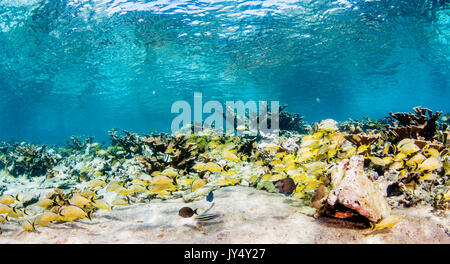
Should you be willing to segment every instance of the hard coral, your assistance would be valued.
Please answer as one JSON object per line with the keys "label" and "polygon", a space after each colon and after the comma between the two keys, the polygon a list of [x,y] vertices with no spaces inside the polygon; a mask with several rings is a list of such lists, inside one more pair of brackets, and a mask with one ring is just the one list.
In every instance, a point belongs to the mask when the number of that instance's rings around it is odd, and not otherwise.
{"label": "hard coral", "polygon": [[409,113],[390,113],[390,115],[397,120],[401,125],[405,127],[409,127],[409,129],[400,129],[394,128],[393,134],[397,137],[397,141],[402,140],[398,137],[403,136],[408,136],[411,138],[417,138],[419,135],[427,140],[432,140],[437,130],[436,123],[442,113],[443,112],[438,112],[434,113],[429,109],[418,106],[418,107],[413,108],[415,114]]}
{"label": "hard coral", "polygon": [[84,143],[80,138],[75,136],[71,136],[70,139],[72,141],[66,143],[69,147],[70,149],[77,150],[82,150],[86,148],[87,144],[88,144],[92,143],[93,139],[93,137],[89,137],[84,139]]}
{"label": "hard coral", "polygon": [[283,110],[288,106],[286,105],[282,107],[280,107],[279,120],[279,126],[280,130],[293,131],[300,133],[306,133],[306,123],[302,121],[304,117],[296,113],[291,113]]}
{"label": "hard coral", "polygon": [[196,144],[192,142],[187,142],[186,136],[181,134],[175,137],[171,136],[162,136],[144,137],[140,138],[140,141],[151,148],[151,157],[145,156],[137,156],[138,161],[147,167],[147,172],[163,169],[167,167],[172,167],[172,168],[189,170],[191,168],[196,157],[192,152],[197,148]]}
{"label": "hard coral", "polygon": [[111,130],[113,131],[109,131],[109,134],[112,145],[118,145],[120,146],[129,153],[139,153],[142,151],[140,139],[138,135],[125,130],[122,130],[125,135],[126,136],[121,136],[117,135],[117,130]]}
{"label": "hard coral", "polygon": [[52,156],[46,148],[48,146],[44,145],[38,147],[34,145],[21,143],[23,144],[17,144],[10,146],[10,150],[6,158],[5,162],[5,166],[7,170],[11,175],[16,176],[26,173],[30,176],[34,176],[47,173],[54,167],[55,167],[58,161],[56,157]]}
{"label": "hard coral", "polygon": [[365,145],[369,145],[376,141],[379,137],[379,135],[377,134],[368,134],[361,133],[357,134],[345,135],[344,138],[352,143],[357,147]]}

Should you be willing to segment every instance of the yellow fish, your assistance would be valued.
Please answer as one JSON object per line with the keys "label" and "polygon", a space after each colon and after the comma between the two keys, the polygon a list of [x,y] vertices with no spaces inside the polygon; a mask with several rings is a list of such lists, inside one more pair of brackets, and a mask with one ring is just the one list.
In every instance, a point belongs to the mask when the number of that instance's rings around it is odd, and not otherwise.
{"label": "yellow fish", "polygon": [[112,210],[112,206],[107,203],[106,201],[99,199],[93,199],[93,206],[99,209],[105,210],[109,211]]}
{"label": "yellow fish", "polygon": [[308,170],[311,172],[316,172],[321,173],[324,169],[326,165],[326,163],[319,161],[315,161],[317,162],[314,162],[310,164],[309,163]]}
{"label": "yellow fish", "polygon": [[151,174],[151,176],[156,176],[161,175],[161,171],[153,171]]}
{"label": "yellow fish", "polygon": [[122,206],[128,205],[130,204],[130,200],[128,196],[124,197],[126,198],[119,196],[117,196],[112,202],[113,205]]}
{"label": "yellow fish", "polygon": [[238,157],[233,153],[227,150],[226,150],[222,152],[223,157],[228,160],[231,161],[238,162],[240,161]]}
{"label": "yellow fish", "polygon": [[301,148],[305,147],[309,147],[316,144],[318,141],[318,139],[314,137],[312,136],[314,135],[307,135],[302,137],[300,145]]}
{"label": "yellow fish", "polygon": [[394,170],[401,170],[399,169],[403,168],[404,163],[402,162],[404,161],[396,161],[392,163],[389,167],[389,169]]}
{"label": "yellow fish", "polygon": [[102,156],[106,155],[109,153],[105,150],[101,149],[97,151],[97,155]]}
{"label": "yellow fish", "polygon": [[70,199],[69,198],[69,203],[70,205],[74,205],[78,207],[90,206],[90,200],[89,200],[81,195],[77,193],[74,193]]}
{"label": "yellow fish", "polygon": [[393,157],[389,156],[384,157],[382,158],[384,163],[386,164],[384,165],[390,165],[393,161]]}
{"label": "yellow fish", "polygon": [[383,149],[382,153],[383,155],[387,155],[389,152],[390,147],[389,144],[386,144]]}
{"label": "yellow fish", "polygon": [[372,163],[378,166],[384,166],[386,165],[385,161],[381,158],[373,156],[370,156],[369,158]]}
{"label": "yellow fish", "polygon": [[2,195],[4,196],[0,197],[0,203],[3,204],[7,205],[12,204],[16,201],[16,198],[10,195]]}
{"label": "yellow fish", "polygon": [[217,142],[213,141],[209,142],[208,144],[210,148],[210,149],[214,149],[218,147],[219,145]]}
{"label": "yellow fish", "polygon": [[278,159],[282,159],[285,155],[285,153],[283,152],[279,152],[275,154],[274,157],[274,158]]}
{"label": "yellow fish", "polygon": [[98,177],[103,175],[103,172],[99,171],[97,171],[94,173],[95,174],[93,175]]}
{"label": "yellow fish", "polygon": [[278,145],[271,143],[273,144],[267,144],[264,148],[265,151],[269,151],[278,150],[279,148],[279,146]]}
{"label": "yellow fish", "polygon": [[375,224],[371,223],[371,228],[373,231],[378,229],[379,230],[390,228],[391,228],[397,224],[402,220],[402,217],[398,215],[391,215],[383,219],[379,222]]}
{"label": "yellow fish", "polygon": [[356,154],[357,150],[356,147],[352,146],[345,150],[345,152],[348,156],[352,156]]}
{"label": "yellow fish", "polygon": [[227,170],[229,171],[225,171],[221,172],[221,175],[227,177],[231,177],[235,175],[236,173],[236,171],[234,170]]}
{"label": "yellow fish", "polygon": [[217,164],[212,162],[207,162],[209,163],[198,163],[192,167],[195,168],[193,169],[204,171],[220,172],[222,171],[222,167],[221,166]]}
{"label": "yellow fish", "polygon": [[122,186],[121,186],[115,190],[116,193],[121,195],[126,196],[130,194],[128,189]]}
{"label": "yellow fish", "polygon": [[173,180],[166,176],[160,175],[153,177],[151,181],[151,184],[158,185],[168,185],[172,184]]}
{"label": "yellow fish", "polygon": [[359,154],[363,153],[370,149],[370,145],[362,145],[358,147],[356,153]]}
{"label": "yellow fish", "polygon": [[130,185],[127,189],[128,193],[131,194],[144,192],[146,189],[147,188],[141,185],[134,184]]}
{"label": "yellow fish", "polygon": [[193,167],[193,169],[197,170],[201,170],[201,171],[205,170],[205,163],[199,162],[197,162]]}
{"label": "yellow fish", "polygon": [[9,220],[7,216],[5,217],[1,215],[0,216],[0,224],[4,224],[5,223]]}
{"label": "yellow fish", "polygon": [[123,188],[122,184],[121,184],[117,182],[110,182],[107,187],[106,190],[106,191],[111,192],[113,192],[120,188]]}
{"label": "yellow fish", "polygon": [[97,195],[97,191],[94,191],[90,189],[87,189],[82,191],[81,190],[80,195],[87,198],[94,197]]}
{"label": "yellow fish", "polygon": [[0,205],[0,214],[5,214],[9,213],[13,211],[13,209],[7,205],[1,204]]}
{"label": "yellow fish", "polygon": [[212,162],[207,162],[205,166],[205,170],[215,172],[220,172],[222,171],[222,167],[221,166],[217,164]]}
{"label": "yellow fish", "polygon": [[43,207],[43,208],[47,208],[51,206],[56,204],[54,200],[47,198],[43,198],[39,200],[36,204],[36,206]]}
{"label": "yellow fish", "polygon": [[176,149],[174,148],[169,148],[167,149],[166,149],[165,153],[170,154],[176,151]]}
{"label": "yellow fish", "polygon": [[235,144],[232,142],[228,142],[230,143],[226,143],[223,147],[224,150],[231,150],[235,148]]}
{"label": "yellow fish", "polygon": [[229,178],[227,179],[220,179],[218,183],[218,185],[223,186],[235,185],[239,183],[239,180],[234,178]]}
{"label": "yellow fish", "polygon": [[450,160],[447,159],[447,161],[446,159],[443,165],[444,171],[445,171],[445,175],[450,175]]}
{"label": "yellow fish", "polygon": [[146,189],[149,194],[158,194],[161,192],[168,191],[172,191],[176,190],[176,187],[174,185],[170,184],[153,184],[155,185],[151,185],[147,186],[147,189]]}
{"label": "yellow fish", "polygon": [[314,151],[307,151],[309,152],[305,152],[301,153],[299,158],[299,162],[303,162],[313,158],[315,155]]}
{"label": "yellow fish", "polygon": [[280,180],[284,178],[286,178],[286,176],[282,174],[273,174],[272,176],[271,174],[270,181],[276,181]]}
{"label": "yellow fish", "polygon": [[444,195],[444,198],[446,201],[450,199],[450,189],[447,189],[447,190]]}
{"label": "yellow fish", "polygon": [[412,157],[408,160],[407,159],[406,164],[408,167],[412,166],[416,166],[416,164],[421,164],[426,158],[425,156],[420,153],[418,153]]}
{"label": "yellow fish", "polygon": [[434,157],[430,157],[422,162],[419,166],[418,169],[424,171],[431,171],[442,168],[443,164],[439,159]]}
{"label": "yellow fish", "polygon": [[25,221],[22,221],[21,225],[24,230],[27,231],[35,231],[35,228],[34,223],[33,223],[28,220],[23,220]]}
{"label": "yellow fish", "polygon": [[105,185],[109,182],[106,178],[106,180],[98,179],[94,179],[88,182],[88,186],[92,188],[100,187]]}
{"label": "yellow fish", "polygon": [[136,185],[147,186],[150,184],[149,181],[148,181],[141,179],[136,178],[132,180],[132,183]]}
{"label": "yellow fish", "polygon": [[340,148],[332,148],[334,149],[330,149],[328,152],[328,156],[330,157],[333,157],[338,153],[339,149]]}
{"label": "yellow fish", "polygon": [[199,189],[206,184],[205,180],[201,179],[202,178],[198,178],[194,180],[191,187],[192,191],[195,191]]}
{"label": "yellow fish", "polygon": [[13,218],[17,219],[25,216],[26,214],[27,216],[26,209],[20,210],[15,207],[13,207],[11,212],[9,212],[7,216],[9,217],[7,218]]}
{"label": "yellow fish", "polygon": [[430,157],[434,157],[436,158],[440,157],[440,154],[438,150],[434,148],[428,148],[423,151],[424,154]]}
{"label": "yellow fish", "polygon": [[92,220],[91,216],[92,212],[92,210],[88,211],[87,213],[79,207],[72,205],[68,205],[70,206],[65,206],[61,207],[59,211],[59,215],[63,217],[62,219],[65,221],[72,221],[80,219],[89,218],[87,219]]}
{"label": "yellow fish", "polygon": [[404,139],[397,144],[397,151],[398,151],[407,155],[420,151],[420,149],[414,142],[414,140],[410,139],[406,138],[408,139]]}
{"label": "yellow fish", "polygon": [[190,186],[192,185],[192,183],[194,180],[190,178],[180,178],[182,179],[178,179],[177,182],[178,183],[181,185]]}
{"label": "yellow fish", "polygon": [[170,178],[173,178],[177,176],[178,175],[178,171],[176,169],[172,168],[168,168],[164,170],[161,174]]}
{"label": "yellow fish", "polygon": [[422,176],[420,176],[420,179],[428,181],[432,181],[432,180],[436,179],[436,175],[430,172],[428,173],[427,173]]}
{"label": "yellow fish", "polygon": [[47,211],[36,216],[35,220],[34,220],[33,224],[36,225],[48,226],[50,222],[52,222],[56,221],[60,219],[60,217],[58,214],[48,211]]}
{"label": "yellow fish", "polygon": [[394,161],[401,161],[407,158],[407,155],[404,153],[399,153],[394,157]]}

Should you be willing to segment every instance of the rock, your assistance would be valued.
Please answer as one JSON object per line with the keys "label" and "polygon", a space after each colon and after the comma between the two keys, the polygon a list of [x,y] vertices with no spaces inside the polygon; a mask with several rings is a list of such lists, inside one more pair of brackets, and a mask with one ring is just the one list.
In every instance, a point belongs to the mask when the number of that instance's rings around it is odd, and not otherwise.
{"label": "rock", "polygon": [[364,159],[362,155],[355,155],[349,159],[351,160],[346,159],[339,162],[336,168],[331,172],[331,190],[327,200],[328,205],[333,206],[338,203],[350,209],[356,210],[361,215],[373,222],[376,222],[389,215],[391,210],[382,192],[376,188],[372,181],[368,178],[363,169]]}
{"label": "rock", "polygon": [[294,153],[299,149],[299,145],[296,143],[300,140],[297,138],[289,137],[286,141],[282,142],[282,146],[287,152],[288,153]]}
{"label": "rock", "polygon": [[332,119],[324,119],[326,120],[322,120],[318,125],[318,129],[320,130],[334,132],[332,131],[337,131],[338,129],[337,125],[337,121],[336,121]]}

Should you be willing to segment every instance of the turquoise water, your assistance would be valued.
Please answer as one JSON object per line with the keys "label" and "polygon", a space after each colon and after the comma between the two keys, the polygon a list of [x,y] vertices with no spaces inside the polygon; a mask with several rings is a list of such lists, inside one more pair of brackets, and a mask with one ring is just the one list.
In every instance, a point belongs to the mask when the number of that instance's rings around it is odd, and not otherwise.
{"label": "turquoise water", "polygon": [[79,1],[0,0],[0,140],[27,140],[39,143],[57,143],[65,141],[72,135],[94,136],[96,140],[108,140],[107,130],[120,128],[142,133],[154,131],[169,131],[171,122],[176,115],[170,112],[171,105],[178,100],[193,101],[193,92],[202,92],[204,101],[211,100],[253,100],[278,101],[289,106],[287,110],[303,115],[308,122],[329,118],[344,120],[348,118],[359,119],[365,116],[380,118],[397,111],[410,111],[418,105],[449,113],[450,71],[450,4],[446,1],[402,0],[272,1],[146,1],[105,0]]}

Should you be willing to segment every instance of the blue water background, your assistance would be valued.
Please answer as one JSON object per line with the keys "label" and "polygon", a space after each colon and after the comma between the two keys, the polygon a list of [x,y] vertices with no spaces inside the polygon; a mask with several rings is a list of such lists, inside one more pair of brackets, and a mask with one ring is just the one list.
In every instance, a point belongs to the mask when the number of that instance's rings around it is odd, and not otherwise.
{"label": "blue water background", "polygon": [[201,92],[204,100],[244,100],[278,100],[282,104],[290,104],[287,110],[302,114],[308,122],[329,118],[338,120],[385,117],[392,111],[411,111],[412,107],[419,105],[450,113],[450,6],[448,1],[403,0],[273,1],[156,1],[94,0],[90,1],[36,0],[0,0],[0,140],[27,140],[39,143],[61,143],[73,135],[95,136],[96,140],[108,140],[107,131],[113,128],[122,128],[141,133],[168,131],[175,115],[170,112],[171,105],[178,100],[193,101],[194,92]]}

